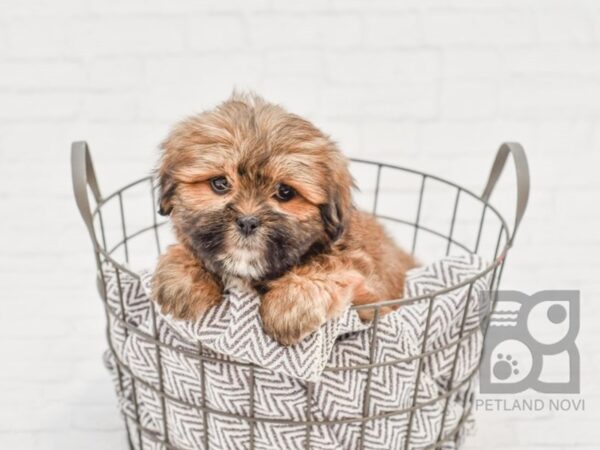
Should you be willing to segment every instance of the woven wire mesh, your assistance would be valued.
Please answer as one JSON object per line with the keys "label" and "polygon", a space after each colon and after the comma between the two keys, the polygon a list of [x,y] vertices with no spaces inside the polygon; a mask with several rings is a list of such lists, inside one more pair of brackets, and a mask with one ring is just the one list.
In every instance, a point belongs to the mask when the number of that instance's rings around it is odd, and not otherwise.
{"label": "woven wire mesh", "polygon": [[[123,306],[123,293],[120,280],[125,275],[140,280],[140,274],[132,269],[132,258],[139,255],[146,265],[150,259],[133,248],[136,242],[145,238],[144,251],[151,249],[156,258],[167,246],[168,231],[167,222],[157,217],[155,191],[152,177],[142,178],[103,198],[96,196],[98,202],[92,211],[95,254],[98,271],[98,288],[105,307],[108,345],[114,359],[119,385],[123,388],[123,377],[128,377],[131,383],[133,412],[122,408],[130,449],[136,441],[141,449],[145,442],[155,442],[167,449],[179,449],[170,441],[166,407],[166,401],[202,412],[204,430],[203,443],[205,450],[210,448],[207,419],[211,414],[246,422],[250,429],[249,449],[255,449],[255,429],[258,423],[293,424],[304,428],[306,449],[311,448],[311,433],[314,425],[357,424],[360,428],[360,449],[364,448],[364,433],[368,422],[406,414],[408,422],[404,449],[409,449],[415,411],[437,402],[443,404],[442,424],[436,440],[429,448],[441,448],[444,443],[457,440],[473,407],[473,392],[476,385],[477,367],[461,379],[456,379],[456,364],[462,343],[475,333],[482,333],[484,340],[495,300],[474,329],[464,330],[474,282],[483,277],[489,277],[491,292],[499,286],[506,257],[512,237],[502,215],[484,198],[458,185],[438,177],[402,167],[353,159],[354,174],[362,188],[358,201],[362,209],[367,209],[384,222],[401,244],[419,258],[429,250],[432,258],[455,254],[477,254],[489,261],[487,267],[475,276],[442,290],[425,295],[352,307],[373,310],[369,364],[326,367],[325,371],[365,371],[367,378],[362,414],[355,417],[325,420],[315,420],[311,409],[314,386],[309,382],[306,391],[306,420],[293,421],[269,417],[256,417],[254,413],[255,366],[244,362],[216,359],[205,354],[200,343],[196,352],[162,342],[158,335],[155,305],[151,302],[151,332],[147,333],[132,325]],[[444,393],[425,403],[419,403],[415,388],[410,408],[370,414],[369,404],[372,373],[375,368],[418,360],[415,386],[419,385],[426,357],[449,348],[455,348],[449,383]],[[416,302],[427,302],[428,308],[420,354],[400,359],[380,361],[375,359],[379,320],[383,306],[408,305]],[[245,367],[249,370],[249,414],[237,414],[207,407],[204,379],[204,364],[213,361]],[[435,298],[468,285],[466,304],[463,311],[460,332],[454,341],[433,351],[426,351],[430,331],[432,306]],[[201,398],[199,404],[188,403],[165,391],[161,362],[162,352],[168,350],[185,354],[196,361],[200,368]],[[120,357],[111,338],[116,323],[127,335],[133,333],[152,345],[158,365],[158,386],[154,385],[137,376]],[[161,434],[142,425],[136,390],[141,386],[159,396],[163,421]],[[121,305],[120,311],[109,306],[106,294],[107,287],[104,270],[108,265],[116,274]],[[456,425],[450,431],[444,427],[449,403],[459,390],[464,391],[462,414]],[[410,179],[412,184],[402,184]]]}

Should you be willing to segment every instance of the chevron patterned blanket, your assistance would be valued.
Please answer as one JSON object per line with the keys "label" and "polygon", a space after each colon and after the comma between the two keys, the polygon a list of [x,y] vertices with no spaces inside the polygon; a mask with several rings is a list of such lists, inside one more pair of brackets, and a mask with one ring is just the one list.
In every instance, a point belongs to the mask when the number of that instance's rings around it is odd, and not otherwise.
{"label": "chevron patterned blanket", "polygon": [[[126,318],[129,328],[111,317],[110,340],[112,349],[105,354],[105,361],[112,373],[121,408],[128,420],[138,420],[147,432],[132,436],[134,448],[159,449],[166,448],[156,441],[166,438],[175,449],[207,448],[229,450],[249,448],[251,439],[256,449],[304,449],[308,438],[312,449],[357,449],[363,432],[365,449],[403,449],[411,426],[409,448],[422,449],[435,442],[440,433],[447,433],[457,426],[464,410],[473,400],[464,381],[477,368],[482,342],[480,332],[473,333],[456,347],[450,344],[458,338],[464,313],[464,332],[477,328],[485,291],[489,289],[489,278],[483,277],[475,282],[468,302],[468,286],[439,295],[433,301],[428,339],[422,344],[428,310],[426,301],[404,306],[380,319],[374,347],[374,362],[382,364],[372,369],[334,370],[338,367],[368,365],[373,331],[360,322],[354,310],[327,324],[297,346],[282,347],[263,333],[258,312],[259,299],[255,294],[230,291],[223,301],[198,323],[181,322],[158,313],[153,320],[149,289],[150,273],[142,274],[141,281],[108,268],[105,272],[108,305],[117,316]],[[407,277],[405,297],[410,297],[434,292],[475,276],[483,270],[485,263],[476,255],[444,258],[434,263],[410,271]],[[137,331],[152,334],[155,322],[158,339],[168,345],[157,352],[156,346]],[[327,422],[310,428],[286,422],[310,419]],[[418,407],[410,420],[410,413],[392,414],[412,406],[415,389]],[[263,419],[253,427],[234,415],[251,416]],[[464,436],[462,431],[458,440],[443,444],[445,449],[457,449]],[[423,360],[421,375],[416,377],[423,346],[427,355]],[[253,374],[247,366],[235,365],[236,361],[255,363]],[[148,386],[159,388],[161,382],[166,394],[163,398]],[[210,358],[200,365],[196,357],[198,351]],[[444,396],[451,384],[461,387],[451,395]],[[378,417],[363,424],[358,419],[366,415]],[[118,369],[115,358],[119,359],[129,370]],[[312,395],[309,405],[306,394],[309,384]],[[253,396],[250,387],[251,377],[254,381]],[[455,360],[454,381],[450,381]]]}

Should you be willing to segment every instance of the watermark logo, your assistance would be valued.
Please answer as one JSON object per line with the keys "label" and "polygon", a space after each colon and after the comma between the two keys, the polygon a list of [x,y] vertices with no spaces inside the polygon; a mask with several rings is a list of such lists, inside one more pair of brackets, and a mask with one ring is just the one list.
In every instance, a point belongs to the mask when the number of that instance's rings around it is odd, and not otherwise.
{"label": "watermark logo", "polygon": [[[496,302],[496,308],[489,318],[489,325],[480,373],[480,392],[486,394],[515,394],[531,389],[541,393],[568,394],[576,394],[580,392],[580,357],[575,341],[580,327],[580,298],[579,291],[564,290],[560,291],[542,291],[530,296],[517,291],[497,291],[489,293],[486,303],[488,309],[483,308],[482,320],[488,321],[487,312],[490,305]],[[560,373],[568,376],[556,379],[556,373],[549,373],[549,367],[556,369],[558,364]]]}

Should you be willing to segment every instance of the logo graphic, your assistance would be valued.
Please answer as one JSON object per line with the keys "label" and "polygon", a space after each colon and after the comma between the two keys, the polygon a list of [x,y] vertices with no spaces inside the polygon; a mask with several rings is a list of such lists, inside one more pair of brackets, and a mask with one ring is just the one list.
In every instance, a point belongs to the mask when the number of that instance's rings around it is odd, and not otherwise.
{"label": "logo graphic", "polygon": [[580,357],[575,342],[579,329],[580,312],[579,305],[580,296],[579,291],[566,290],[562,291],[542,291],[530,296],[517,291],[500,291],[490,292],[481,319],[485,320],[490,304],[496,299],[496,307],[490,318],[480,374],[480,388],[482,393],[513,394],[532,389],[542,393],[555,393],[574,394],[580,392]]}

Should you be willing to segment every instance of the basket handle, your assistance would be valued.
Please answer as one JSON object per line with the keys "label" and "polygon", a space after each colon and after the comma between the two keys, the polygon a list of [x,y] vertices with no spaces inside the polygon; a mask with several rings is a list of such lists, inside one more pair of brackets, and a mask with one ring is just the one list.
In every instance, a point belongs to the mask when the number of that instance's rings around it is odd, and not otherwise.
{"label": "basket handle", "polygon": [[526,210],[530,191],[530,176],[528,163],[524,148],[519,143],[513,142],[504,142],[497,151],[496,157],[491,169],[482,197],[485,202],[489,202],[490,197],[503,170],[509,153],[512,155],[515,166],[517,182],[517,201],[514,227],[510,236],[509,245],[512,245],[517,231]]}
{"label": "basket handle", "polygon": [[72,143],[71,150],[71,167],[73,190],[77,206],[81,216],[86,226],[95,249],[99,248],[98,242],[93,224],[93,217],[88,192],[89,187],[97,204],[102,201],[102,197],[98,185],[95,172],[88,145],[86,141],[78,141]]}

